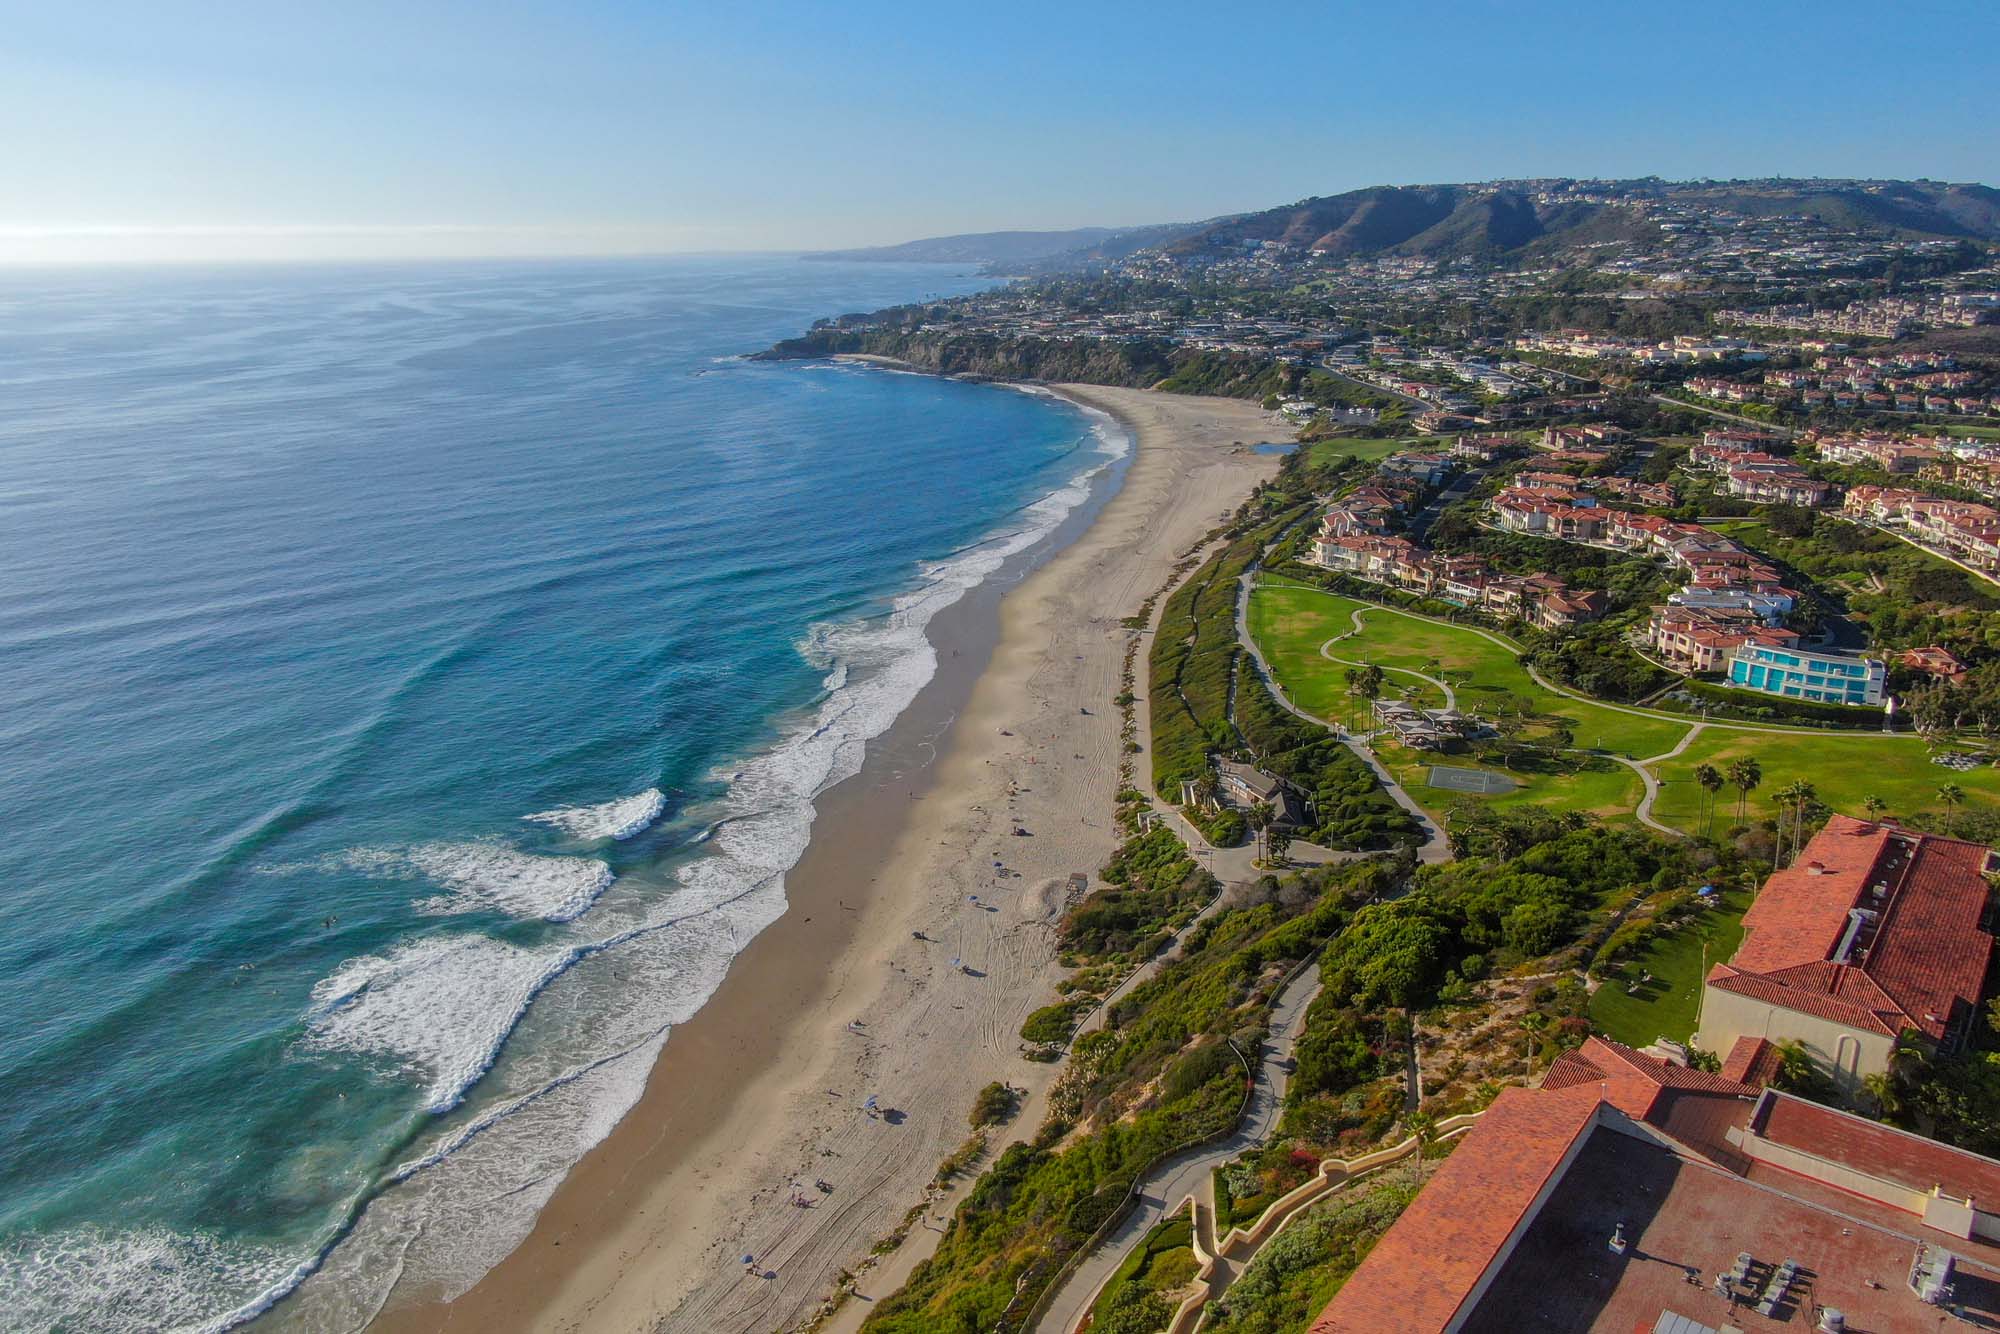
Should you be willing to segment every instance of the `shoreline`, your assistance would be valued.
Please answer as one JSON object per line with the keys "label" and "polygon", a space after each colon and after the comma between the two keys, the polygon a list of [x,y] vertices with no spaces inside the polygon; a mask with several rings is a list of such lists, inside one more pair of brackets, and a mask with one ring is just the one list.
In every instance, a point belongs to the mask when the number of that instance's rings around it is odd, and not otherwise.
{"label": "shoreline", "polygon": [[[1057,981],[1052,930],[1071,874],[1094,875],[1116,844],[1109,812],[1120,748],[1116,708],[1128,614],[1165,576],[1178,554],[1237,505],[1279,460],[1242,449],[1272,434],[1261,408],[1241,402],[1063,385],[1061,397],[1121,420],[1134,447],[1057,529],[931,621],[939,672],[885,734],[870,743],[861,774],[821,794],[813,841],[787,876],[788,910],[737,955],[720,989],[667,1041],[638,1104],[571,1170],[521,1245],[454,1302],[398,1291],[374,1326],[381,1329],[768,1329],[801,1323],[924,1196],[938,1162],[964,1142],[973,1092],[995,1078],[1029,1089],[1021,1114],[995,1137],[1032,1132],[1052,1069],[1020,1060],[1015,1030]],[[869,1296],[887,1295],[924,1246],[921,1226],[858,1285]],[[859,1322],[869,1297],[849,1301],[832,1327]],[[896,1114],[871,1120],[858,1107],[871,1092]],[[745,1252],[769,1278],[745,1275]],[[800,1183],[813,1207],[791,1205]]]}

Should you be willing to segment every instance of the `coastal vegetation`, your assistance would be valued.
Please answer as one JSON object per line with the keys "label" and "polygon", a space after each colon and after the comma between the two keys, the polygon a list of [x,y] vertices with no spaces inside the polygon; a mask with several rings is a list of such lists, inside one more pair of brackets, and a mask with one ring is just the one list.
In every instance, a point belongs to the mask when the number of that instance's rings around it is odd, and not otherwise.
{"label": "coastal vegetation", "polygon": [[1304,1211],[1258,1253],[1250,1265],[1209,1312],[1202,1329],[1220,1334],[1293,1334],[1306,1328],[1421,1188],[1423,1178],[1417,1165],[1399,1165],[1363,1179]]}
{"label": "coastal vegetation", "polygon": [[1094,384],[1263,401],[1277,395],[1295,395],[1325,406],[1360,407],[1401,414],[1397,398],[1342,378],[1248,354],[1192,349],[1165,340],[1081,341],[893,327],[846,328],[827,323],[758,355],[762,359],[802,359],[854,354],[887,357],[936,373],[1007,380]]}
{"label": "coastal vegetation", "polygon": [[[1242,530],[1179,587],[1164,604],[1149,660],[1154,788],[1165,800],[1178,801],[1184,783],[1203,788],[1211,781],[1213,754],[1237,755],[1294,784],[1310,798],[1313,824],[1301,835],[1324,846],[1342,849],[1372,849],[1422,841],[1419,824],[1384,792],[1366,764],[1337,738],[1285,710],[1247,660],[1237,636],[1236,609],[1240,580],[1273,537],[1295,522],[1305,510],[1276,488],[1265,501],[1276,513]],[[1213,824],[1227,817],[1218,812],[1203,817]]]}
{"label": "coastal vegetation", "polygon": [[[877,1305],[863,1328],[900,1334],[1018,1330],[1032,1305],[1072,1253],[1124,1207],[1132,1184],[1153,1160],[1184,1145],[1224,1133],[1236,1124],[1246,1098],[1246,1064],[1261,1039],[1276,986],[1292,968],[1338,932],[1358,907],[1391,885],[1391,866],[1372,860],[1260,882],[1185,934],[1180,954],[1111,1007],[1102,1029],[1078,1037],[1051,1096],[1049,1119],[1029,1142],[1009,1146],[970,1189],[933,1256],[919,1265],[903,1288]],[[1087,937],[1067,935],[1064,947],[1083,965],[1093,961]]]}
{"label": "coastal vegetation", "polygon": [[1380,1140],[1404,1116],[1415,1016],[1430,1009],[1477,1011],[1483,993],[1506,979],[1541,978],[1518,1009],[1541,1017],[1501,1039],[1484,1038],[1482,1071],[1429,1070],[1425,1079],[1426,1109],[1447,1114],[1484,1101],[1478,1085],[1488,1078],[1525,1075],[1541,1064],[1536,1048],[1579,1042],[1588,1030],[1580,973],[1635,897],[1700,884],[1691,849],[1635,831],[1607,827],[1575,814],[1517,813],[1487,817],[1453,831],[1456,861],[1415,871],[1405,896],[1359,909],[1350,925],[1320,956],[1321,992],[1307,1012],[1279,1139],[1267,1153],[1307,1148],[1319,1156],[1342,1156]]}

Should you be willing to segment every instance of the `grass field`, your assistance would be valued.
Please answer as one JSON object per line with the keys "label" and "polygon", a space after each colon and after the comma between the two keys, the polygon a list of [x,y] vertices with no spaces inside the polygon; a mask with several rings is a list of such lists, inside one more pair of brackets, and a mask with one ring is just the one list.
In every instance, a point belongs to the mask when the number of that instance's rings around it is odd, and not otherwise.
{"label": "grass field", "polygon": [[[1530,700],[1536,713],[1568,724],[1578,746],[1643,759],[1670,750],[1690,724],[1668,715],[1628,713],[1549,692],[1537,684],[1516,660],[1516,650],[1473,629],[1423,620],[1321,591],[1262,585],[1251,595],[1250,629],[1300,706],[1333,717],[1349,705],[1343,665],[1329,661],[1319,651],[1330,638],[1346,635],[1327,650],[1337,656],[1440,677],[1457,687],[1461,708],[1478,712],[1481,702],[1506,692]],[[1362,613],[1362,632],[1350,635],[1356,611]]]}
{"label": "grass field", "polygon": [[[1474,712],[1503,693],[1525,697],[1542,721],[1522,734],[1531,742],[1556,725],[1567,725],[1576,745],[1642,761],[1666,753],[1688,734],[1693,721],[1674,715],[1628,712],[1555,694],[1535,684],[1510,648],[1470,628],[1425,620],[1317,590],[1264,584],[1251,595],[1250,630],[1296,704],[1320,716],[1345,722],[1360,706],[1348,692],[1344,666],[1322,655],[1322,646],[1337,657],[1382,664],[1395,686],[1415,684],[1397,670],[1421,672],[1453,683],[1461,708]],[[2000,769],[1982,768],[1960,773],[1932,764],[1927,744],[1915,736],[1746,729],[1710,722],[1681,755],[1651,766],[1662,787],[1652,814],[1663,823],[1698,833],[1700,791],[1691,774],[1704,761],[1724,770],[1742,756],[1755,756],[1765,773],[1749,809],[1756,818],[1772,814],[1772,793],[1801,778],[1814,785],[1819,800],[1838,811],[1860,815],[1866,797],[1878,796],[1896,815],[1938,817],[1937,789],[1951,782],[1967,793],[1967,806],[2000,804]],[[1462,799],[1499,807],[1546,806],[1628,817],[1643,793],[1636,774],[1608,763],[1578,773],[1517,774],[1524,786],[1500,796],[1470,796],[1430,788],[1425,782],[1430,756],[1385,743],[1380,756],[1416,799],[1440,814]],[[1727,828],[1733,814],[1734,788],[1726,788],[1718,801],[1717,828]],[[1362,614],[1362,632],[1351,634],[1356,611]],[[1418,700],[1435,703],[1434,692],[1419,691]]]}
{"label": "grass field", "polygon": [[1420,444],[1420,440],[1410,439],[1330,438],[1313,441],[1307,445],[1308,463],[1315,466],[1331,464],[1354,458],[1369,460],[1382,458]]}
{"label": "grass field", "polygon": [[[1740,757],[1755,757],[1763,772],[1761,785],[1750,794],[1749,814],[1754,818],[1772,814],[1775,792],[1800,779],[1812,784],[1819,800],[1838,811],[1861,816],[1865,799],[1874,795],[1887,803],[1890,814],[1904,817],[1939,814],[1938,788],[1953,783],[1967,795],[1967,806],[2000,804],[2000,771],[1988,766],[1959,773],[1930,762],[1928,744],[1913,735],[1769,733],[1725,730],[1712,724],[1680,756],[1653,767],[1662,787],[1653,812],[1663,822],[1696,831],[1702,792],[1691,776],[1696,766],[1706,762],[1725,772]],[[1736,789],[1726,786],[1716,798],[1716,829],[1726,829],[1734,819]]]}
{"label": "grass field", "polygon": [[[1514,650],[1473,630],[1403,616],[1363,603],[1313,590],[1261,585],[1252,595],[1249,612],[1251,631],[1293,700],[1311,713],[1343,722],[1359,721],[1363,704],[1348,692],[1345,665],[1324,655],[1383,665],[1391,686],[1421,684],[1401,673],[1418,672],[1452,683],[1462,709],[1477,712],[1505,693],[1528,699],[1539,721],[1522,734],[1529,741],[1567,725],[1577,745],[1642,758],[1671,748],[1689,725],[1669,718],[1637,717],[1554,694],[1537,685],[1515,659]],[[1637,774],[1610,761],[1567,757],[1551,772],[1502,771],[1522,785],[1501,795],[1476,795],[1431,788],[1426,779],[1435,756],[1385,741],[1377,749],[1381,759],[1419,802],[1438,814],[1464,799],[1503,810],[1530,806],[1583,811],[1609,819],[1630,818],[1644,790]],[[1434,688],[1424,687],[1414,693],[1420,702],[1442,702]],[[1448,762],[1465,767],[1486,768],[1460,755]],[[1356,611],[1362,612],[1363,632],[1350,635]]]}
{"label": "grass field", "polygon": [[[1480,764],[1463,755],[1443,756],[1409,749],[1389,741],[1379,741],[1374,747],[1378,757],[1411,795],[1432,814],[1444,816],[1461,800],[1498,810],[1536,807],[1557,810],[1578,810],[1608,820],[1630,820],[1644,790],[1639,777],[1628,769],[1609,760],[1585,761],[1576,756],[1570,761],[1587,765],[1575,771],[1532,773]],[[1429,786],[1429,768],[1436,763],[1500,773],[1520,784],[1515,790],[1496,795],[1474,794]]]}
{"label": "grass field", "polygon": [[[1680,929],[1660,937],[1616,973],[1607,976],[1590,1000],[1589,1016],[1596,1027],[1616,1041],[1640,1048],[1663,1036],[1683,1042],[1694,1032],[1699,1012],[1699,992],[1705,964],[1732,958],[1742,936],[1741,918],[1752,900],[1748,890],[1730,887],[1721,894],[1722,903]],[[1638,982],[1643,974],[1651,974],[1650,981]]]}

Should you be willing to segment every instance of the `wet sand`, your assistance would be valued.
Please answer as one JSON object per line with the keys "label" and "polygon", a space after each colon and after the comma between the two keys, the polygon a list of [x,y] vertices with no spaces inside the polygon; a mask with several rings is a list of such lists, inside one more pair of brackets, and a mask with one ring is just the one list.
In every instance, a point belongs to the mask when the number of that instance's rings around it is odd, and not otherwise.
{"label": "wet sand", "polygon": [[[930,624],[941,660],[937,676],[869,752],[861,774],[822,796],[809,850],[787,878],[788,912],[746,947],[715,996],[669,1039],[638,1105],[567,1176],[524,1243],[464,1295],[397,1291],[375,1328],[393,1331],[586,1330],[767,1331],[801,1324],[925,1194],[939,1162],[964,1141],[973,1094],[994,1079],[1027,1088],[1030,1099],[1008,1133],[1031,1133],[1052,1068],[1020,1059],[1017,1029],[1028,1013],[1054,998],[1053,927],[1072,873],[1094,874],[1113,850],[1112,803],[1120,745],[1116,696],[1129,632],[1119,623],[1165,580],[1175,561],[1276,470],[1278,458],[1238,448],[1287,434],[1253,403],[1079,386],[1061,392],[1123,419],[1138,443],[1134,456],[1052,536]],[[831,1327],[853,1326],[935,1240],[921,1220],[900,1250],[866,1272]],[[861,1108],[870,1093],[892,1114],[872,1119]],[[932,1200],[927,1218],[952,1207],[946,1195]],[[755,1254],[757,1277],[739,1261]]]}

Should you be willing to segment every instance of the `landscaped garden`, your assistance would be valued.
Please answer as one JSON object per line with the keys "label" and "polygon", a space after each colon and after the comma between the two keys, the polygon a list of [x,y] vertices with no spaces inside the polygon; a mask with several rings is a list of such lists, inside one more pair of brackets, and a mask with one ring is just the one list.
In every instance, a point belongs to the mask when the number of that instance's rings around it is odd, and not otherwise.
{"label": "landscaped garden", "polygon": [[[1344,725],[1366,726],[1367,701],[1353,694],[1348,677],[1356,662],[1384,668],[1384,695],[1415,687],[1411,702],[1434,707],[1442,694],[1418,681],[1416,673],[1450,686],[1459,709],[1505,725],[1516,744],[1507,764],[1409,749],[1380,738],[1378,756],[1417,801],[1442,814],[1464,800],[1499,810],[1539,807],[1630,819],[1643,791],[1638,775],[1609,755],[1642,762],[1671,752],[1695,725],[1692,717],[1592,703],[1548,690],[1535,682],[1504,638],[1486,630],[1431,620],[1307,587],[1268,582],[1255,589],[1249,605],[1249,629],[1289,697],[1298,707]],[[1749,727],[1709,721],[1675,757],[1649,765],[1661,788],[1651,813],[1663,823],[1691,833],[1724,832],[1734,824],[1734,787],[1710,801],[1694,777],[1699,765],[1726,772],[1737,759],[1755,758],[1764,774],[1745,806],[1747,819],[1769,818],[1775,793],[1799,780],[1812,785],[1818,802],[1838,811],[1862,816],[1871,797],[1883,803],[1883,813],[1927,829],[1950,829],[1956,813],[1938,794],[1949,786],[1963,793],[1963,809],[2000,806],[2000,770],[1986,765],[1952,771],[1931,761],[1936,746],[1914,735]],[[1498,794],[1469,794],[1429,786],[1430,766],[1438,764],[1500,772],[1519,785]]]}

